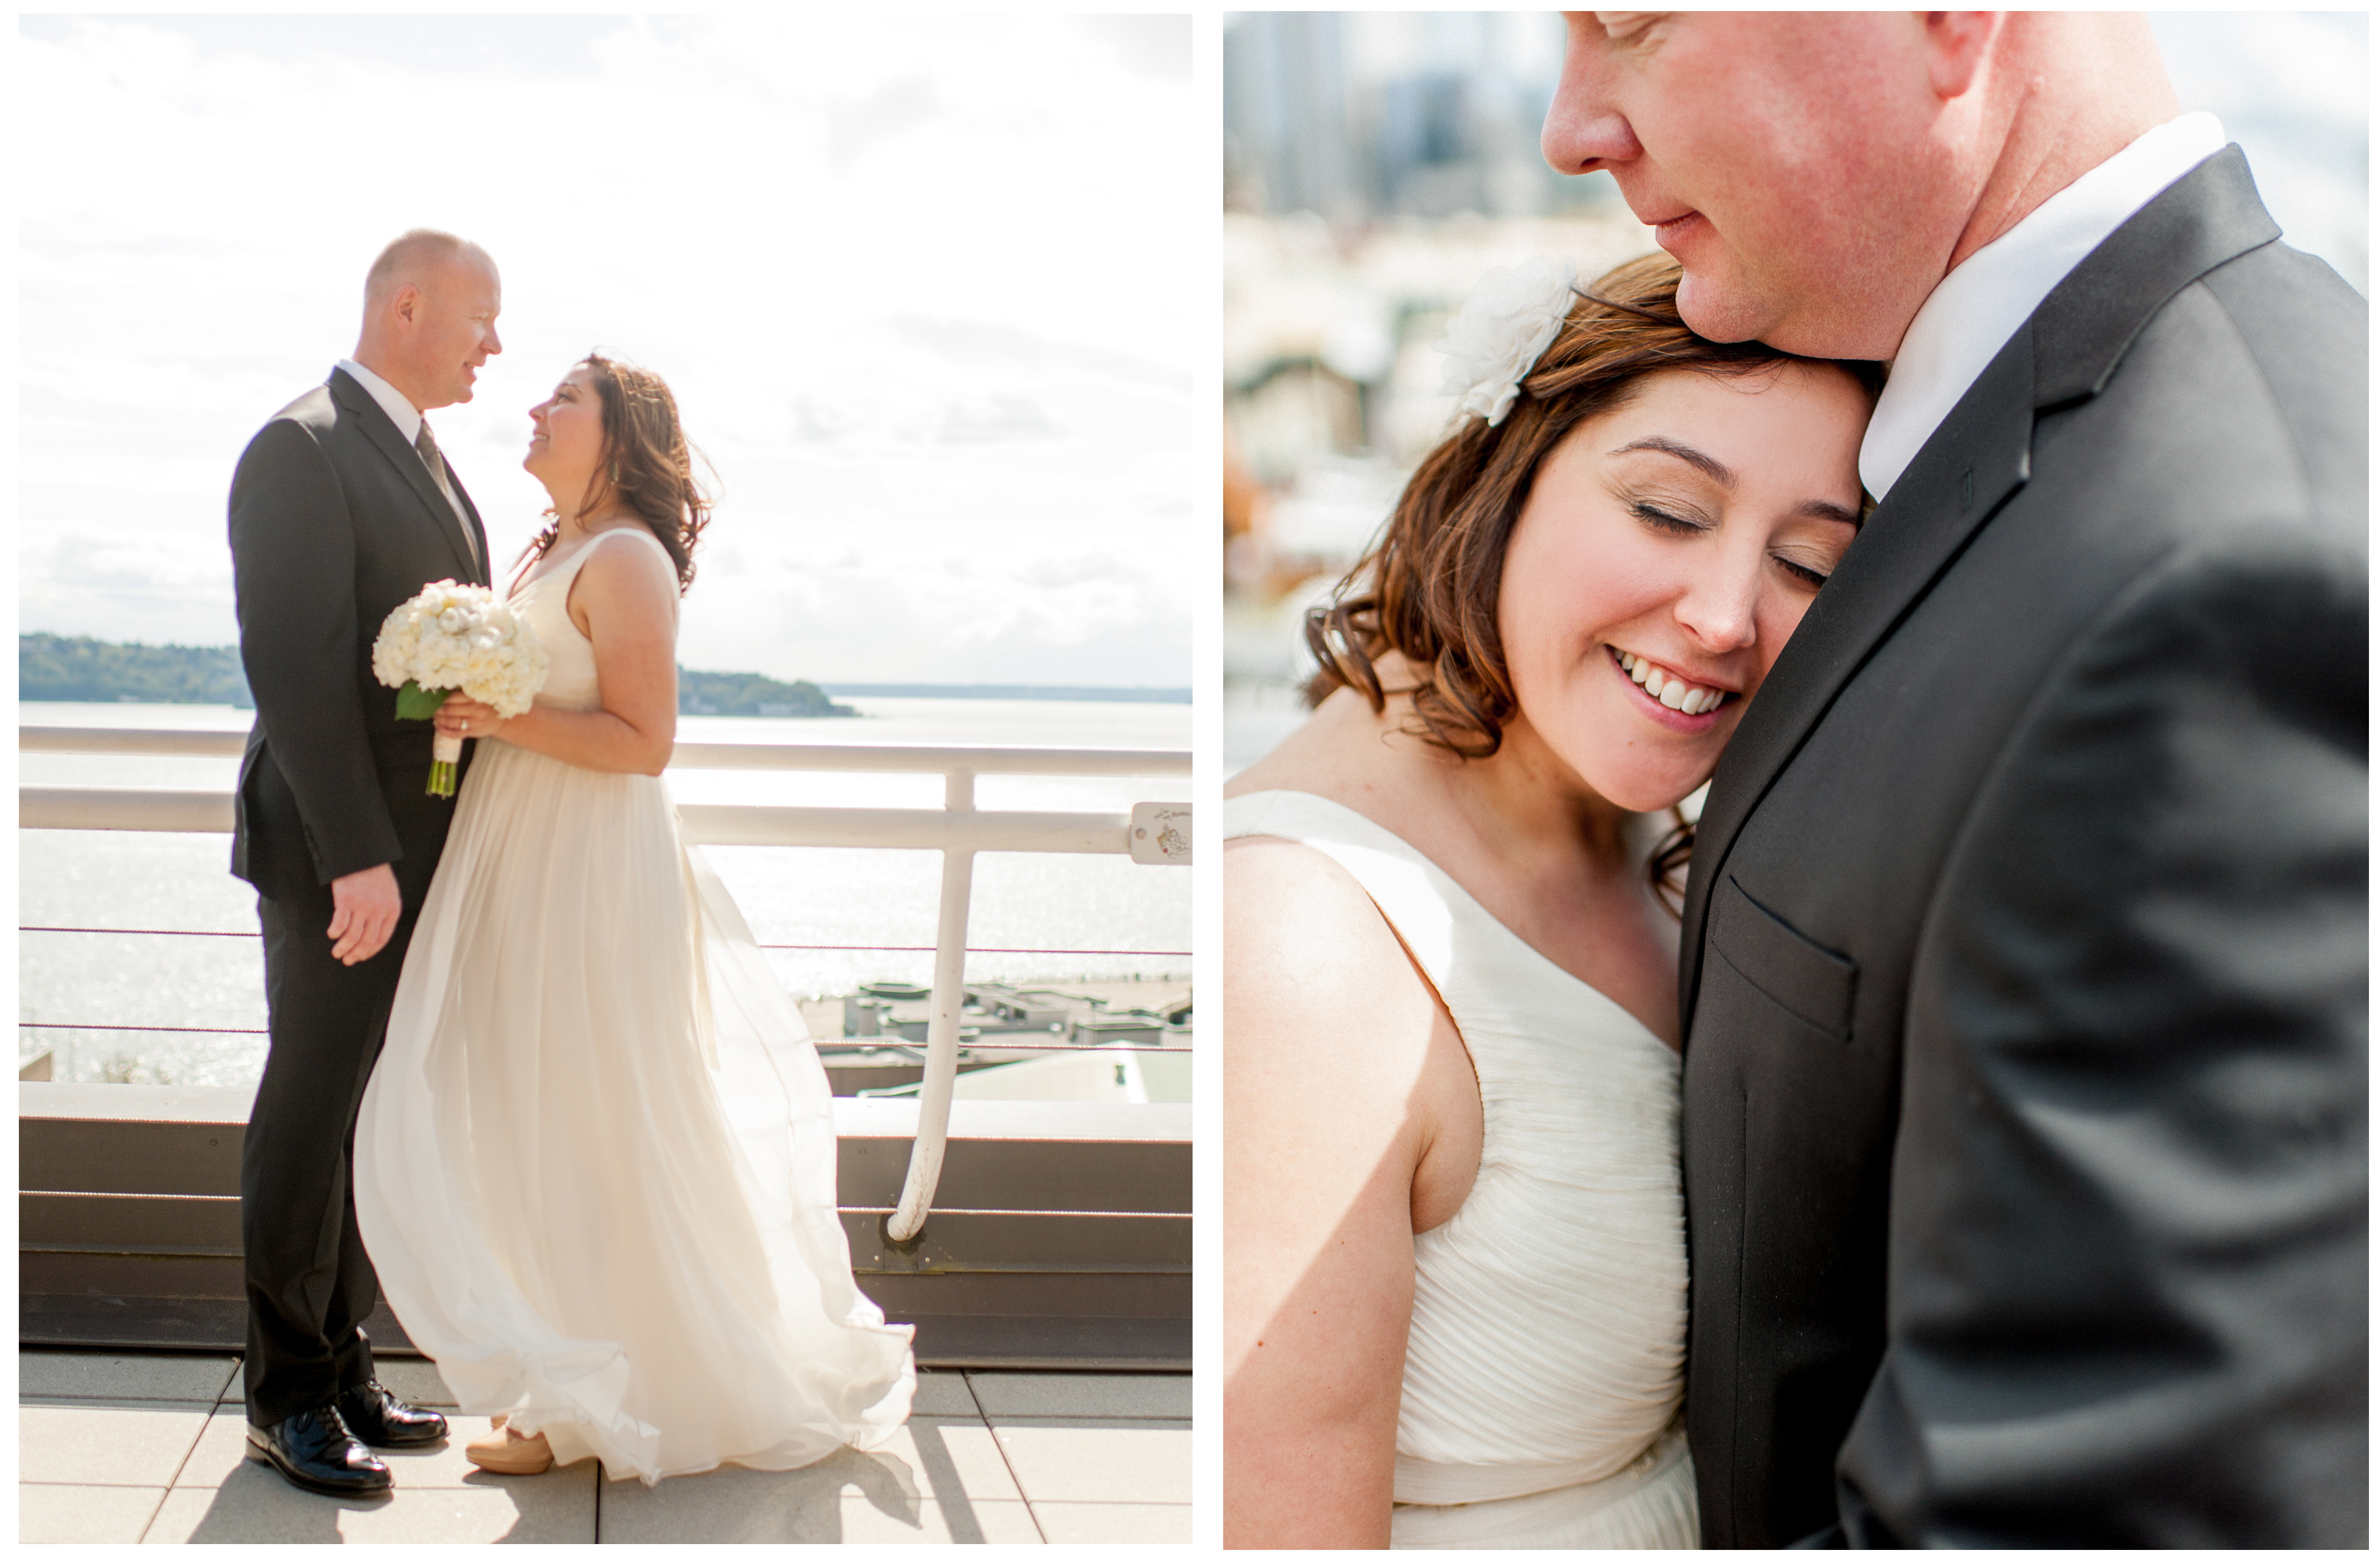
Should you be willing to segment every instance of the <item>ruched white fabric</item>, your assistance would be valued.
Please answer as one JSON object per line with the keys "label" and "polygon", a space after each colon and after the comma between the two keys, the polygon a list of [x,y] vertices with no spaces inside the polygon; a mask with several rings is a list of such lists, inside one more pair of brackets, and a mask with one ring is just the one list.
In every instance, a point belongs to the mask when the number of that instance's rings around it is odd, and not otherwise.
{"label": "ruched white fabric", "polygon": [[1678,1143],[1680,1068],[1677,1055],[1625,1010],[1526,945],[1411,845],[1345,806],[1307,793],[1270,790],[1227,800],[1224,835],[1279,836],[1324,852],[1356,879],[1400,936],[1449,1009],[1479,1079],[1485,1130],[1477,1179],[1455,1215],[1415,1239],[1415,1287],[1398,1427],[1391,1544],[1398,1548],[1696,1548],[1700,1537],[1692,1464],[1680,1429],[1687,1274]]}
{"label": "ruched white fabric", "polygon": [[[357,1128],[355,1198],[361,1234],[392,1309],[470,1414],[508,1413],[523,1433],[545,1432],[558,1462],[597,1456],[612,1477],[656,1481],[731,1462],[770,1470],[807,1466],[844,1446],[880,1447],[905,1421],[915,1385],[907,1326],[890,1326],[856,1285],[836,1207],[836,1150],[831,1091],[802,1022],[717,876],[682,843],[674,806],[661,778],[582,769],[498,740],[481,741],[459,793],[452,831],[415,932]],[[581,712],[601,706],[592,650],[564,609],[570,580],[597,548],[622,535],[661,545],[639,526],[605,532],[515,597],[552,659],[540,704]]]}

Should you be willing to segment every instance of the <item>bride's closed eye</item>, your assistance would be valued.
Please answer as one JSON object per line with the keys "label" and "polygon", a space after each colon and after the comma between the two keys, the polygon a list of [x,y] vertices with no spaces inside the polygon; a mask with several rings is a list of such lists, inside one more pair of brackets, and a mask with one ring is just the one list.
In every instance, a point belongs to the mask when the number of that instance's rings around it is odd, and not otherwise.
{"label": "bride's closed eye", "polygon": [[1655,529],[1678,536],[1698,535],[1713,530],[1711,522],[1696,518],[1689,518],[1644,500],[1633,500],[1629,503],[1630,513]]}
{"label": "bride's closed eye", "polygon": [[1840,561],[1842,551],[1819,541],[1797,538],[1770,548],[1769,556],[1791,575],[1815,589],[1825,585]]}

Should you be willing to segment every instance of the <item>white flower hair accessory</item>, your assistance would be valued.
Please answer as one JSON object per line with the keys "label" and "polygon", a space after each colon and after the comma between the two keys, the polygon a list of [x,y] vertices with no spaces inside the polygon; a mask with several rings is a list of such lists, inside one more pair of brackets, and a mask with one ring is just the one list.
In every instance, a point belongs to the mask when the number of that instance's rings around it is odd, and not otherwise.
{"label": "white flower hair accessory", "polygon": [[1574,300],[1574,265],[1541,258],[1488,272],[1463,304],[1437,349],[1447,357],[1440,391],[1459,396],[1455,416],[1478,411],[1491,427],[1499,426],[1519,396],[1521,382],[1558,334]]}

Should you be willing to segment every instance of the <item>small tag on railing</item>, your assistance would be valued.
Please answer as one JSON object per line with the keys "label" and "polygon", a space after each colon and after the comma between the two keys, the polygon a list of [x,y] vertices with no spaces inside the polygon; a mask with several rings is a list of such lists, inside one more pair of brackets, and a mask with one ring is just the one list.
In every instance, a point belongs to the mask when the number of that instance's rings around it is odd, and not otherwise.
{"label": "small tag on railing", "polygon": [[1132,810],[1128,839],[1132,860],[1143,864],[1189,865],[1192,859],[1192,807],[1186,803],[1138,803]]}

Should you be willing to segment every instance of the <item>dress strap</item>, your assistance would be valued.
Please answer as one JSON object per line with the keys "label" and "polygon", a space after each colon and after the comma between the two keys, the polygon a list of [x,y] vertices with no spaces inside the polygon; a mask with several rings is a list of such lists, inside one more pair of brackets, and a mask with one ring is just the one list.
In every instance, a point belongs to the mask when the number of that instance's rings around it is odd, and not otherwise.
{"label": "dress strap", "polygon": [[613,536],[625,534],[638,538],[661,555],[675,576],[676,567],[667,549],[646,525],[638,522],[610,528],[599,533],[587,543],[571,566],[575,568],[584,561],[585,556]]}

